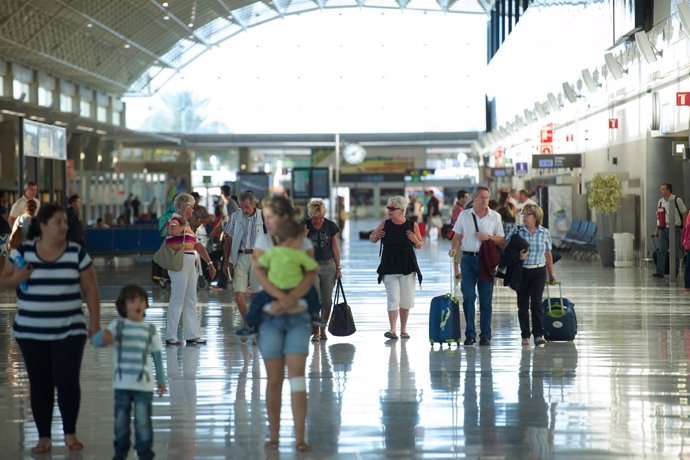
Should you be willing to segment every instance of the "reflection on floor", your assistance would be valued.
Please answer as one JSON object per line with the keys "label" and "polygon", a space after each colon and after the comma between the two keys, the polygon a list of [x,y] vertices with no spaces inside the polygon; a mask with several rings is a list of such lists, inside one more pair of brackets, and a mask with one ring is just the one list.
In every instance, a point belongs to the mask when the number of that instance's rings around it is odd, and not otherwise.
{"label": "reflection on floor", "polygon": [[[449,291],[448,241],[431,241],[418,254],[425,279],[410,317],[410,341],[385,341],[387,323],[384,288],[376,283],[378,246],[349,237],[343,244],[343,272],[347,297],[356,317],[358,332],[349,338],[335,338],[313,345],[306,365],[309,400],[307,436],[314,450],[303,458],[607,458],[611,457],[690,458],[690,409],[688,403],[690,344],[690,298],[679,284],[651,278],[651,265],[640,268],[603,269],[594,264],[564,260],[556,266],[566,296],[576,303],[580,330],[575,343],[549,343],[543,348],[521,347],[514,292],[502,287],[495,287],[493,324],[494,338],[490,347],[429,348],[427,322],[430,297]],[[237,459],[264,458],[263,442],[266,435],[265,374],[257,348],[241,346],[233,332],[240,324],[231,291],[205,290],[199,294],[200,315],[208,346],[167,347],[165,354],[170,393],[154,401],[155,450],[159,459]],[[27,379],[19,351],[9,332],[15,308],[12,292],[0,294],[0,344],[5,351],[0,358],[0,449],[2,458],[31,458],[29,448],[36,443],[37,435],[30,411]],[[50,458],[106,459],[112,454],[113,407],[110,351],[86,348],[82,374],[82,403],[78,432],[87,447],[82,453],[69,455],[62,442],[61,422],[56,408],[53,431],[55,444]],[[98,265],[105,325],[116,316],[112,301],[124,282],[144,282],[153,299],[147,318],[163,329],[169,292],[149,284],[149,264],[118,261],[115,266]],[[295,458],[287,384],[284,389],[280,451],[271,458]],[[356,237],[357,225],[348,233]]]}

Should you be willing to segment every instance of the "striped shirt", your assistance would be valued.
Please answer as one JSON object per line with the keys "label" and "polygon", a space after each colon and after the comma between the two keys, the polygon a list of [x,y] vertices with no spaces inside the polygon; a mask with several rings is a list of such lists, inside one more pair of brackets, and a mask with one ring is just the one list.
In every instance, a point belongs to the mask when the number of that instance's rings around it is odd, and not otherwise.
{"label": "striped shirt", "polygon": [[[120,318],[112,321],[107,327],[113,337],[113,344],[112,348],[114,367],[113,388],[118,389],[141,391],[154,391],[154,380],[152,372],[151,358],[152,356],[156,365],[155,382],[159,384],[166,384],[166,377],[163,369],[161,356],[162,344],[156,328],[152,324],[144,322],[134,322],[124,318]],[[118,324],[122,329],[118,333]],[[121,337],[121,341],[117,337]]]}
{"label": "striped shirt", "polygon": [[26,291],[16,288],[18,309],[13,326],[13,336],[17,338],[41,340],[60,340],[69,336],[86,335],[87,331],[85,319],[82,309],[82,293],[80,279],[80,273],[92,266],[91,258],[78,243],[68,242],[66,250],[57,260],[48,262],[41,259],[36,252],[35,241],[27,241],[11,252],[10,256],[13,261],[21,255],[25,262],[33,267]]}
{"label": "striped shirt", "polygon": [[234,235],[236,225],[242,225],[243,230],[240,245],[240,249],[254,249],[258,235],[256,231],[252,231],[255,227],[257,221],[258,215],[260,211],[257,208],[252,216],[247,216],[240,211],[236,212],[232,214],[229,221],[226,225],[224,232],[231,237]]}
{"label": "striped shirt", "polygon": [[534,234],[530,233],[524,225],[517,225],[511,232],[505,241],[509,242],[511,237],[519,232],[519,235],[529,243],[529,248],[527,252],[527,259],[524,260],[524,265],[528,266],[539,265],[543,265],[546,263],[545,252],[552,250],[552,241],[549,230],[541,226],[537,226]]}
{"label": "striped shirt", "polygon": [[[179,235],[173,235],[169,232],[166,236],[166,243],[174,249],[178,250],[184,241],[184,252],[188,254],[194,254],[195,252],[194,246],[196,245],[197,240],[196,235],[191,228],[189,224],[185,224],[184,233]],[[174,228],[180,226],[182,217],[175,212],[167,224],[169,228]]]}

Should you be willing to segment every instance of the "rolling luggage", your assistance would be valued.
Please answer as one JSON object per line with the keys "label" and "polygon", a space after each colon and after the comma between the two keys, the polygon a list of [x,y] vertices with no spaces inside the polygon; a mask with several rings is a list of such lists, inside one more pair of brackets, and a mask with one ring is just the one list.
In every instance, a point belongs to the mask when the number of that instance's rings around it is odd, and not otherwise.
{"label": "rolling luggage", "polygon": [[574,340],[577,333],[577,318],[573,303],[562,295],[561,283],[557,283],[559,287],[560,298],[550,298],[549,286],[548,282],[546,286],[547,294],[547,299],[543,301],[544,315],[544,338],[548,341],[570,341]]}
{"label": "rolling luggage", "polygon": [[[651,238],[653,243],[654,250],[653,254],[653,258],[655,269],[656,269],[658,255],[658,251],[656,243],[656,239],[653,235]],[[665,262],[664,274],[668,275],[669,273],[670,275],[670,262],[669,264],[670,257],[670,253],[671,252],[667,251],[666,264]]]}
{"label": "rolling luggage", "polygon": [[450,344],[454,342],[459,345],[461,336],[459,301],[455,294],[455,285],[453,277],[452,264],[453,259],[449,259],[451,263],[450,277],[451,281],[451,288],[450,293],[434,297],[431,301],[429,316],[429,340],[432,347],[436,343],[440,343],[442,348],[444,343]]}
{"label": "rolling luggage", "polygon": [[170,284],[170,279],[167,270],[166,270],[159,266],[156,262],[152,261],[152,282],[159,284],[160,288],[166,289]]}

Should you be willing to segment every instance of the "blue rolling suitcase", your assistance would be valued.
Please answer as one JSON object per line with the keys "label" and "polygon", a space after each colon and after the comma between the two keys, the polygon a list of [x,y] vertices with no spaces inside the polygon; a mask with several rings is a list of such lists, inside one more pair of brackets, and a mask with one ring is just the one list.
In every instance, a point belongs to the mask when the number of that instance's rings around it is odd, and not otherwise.
{"label": "blue rolling suitcase", "polygon": [[455,287],[452,269],[452,258],[451,261],[451,293],[434,297],[431,301],[429,316],[429,340],[432,348],[435,343],[440,343],[442,348],[444,343],[450,344],[454,342],[459,345],[461,335],[459,301],[455,294]]}
{"label": "blue rolling suitcase", "polygon": [[544,338],[548,341],[570,341],[574,340],[577,333],[577,318],[573,303],[562,295],[561,283],[557,283],[559,287],[560,298],[550,298],[548,282],[547,284],[547,299],[543,301],[544,315]]}

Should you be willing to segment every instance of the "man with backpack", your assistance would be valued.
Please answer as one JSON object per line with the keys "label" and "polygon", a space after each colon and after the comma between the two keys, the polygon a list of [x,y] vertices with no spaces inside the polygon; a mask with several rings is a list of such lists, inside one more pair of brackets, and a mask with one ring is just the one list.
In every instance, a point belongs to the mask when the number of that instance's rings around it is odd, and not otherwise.
{"label": "man with backpack", "polygon": [[[657,204],[657,228],[652,237],[658,237],[659,241],[656,265],[656,271],[652,276],[658,278],[664,278],[665,267],[669,249],[670,212],[674,213],[673,219],[676,245],[680,247],[680,238],[684,220],[687,212],[687,208],[682,199],[672,194],[672,185],[669,183],[662,183],[660,187],[660,192],[662,195]],[[676,248],[676,270],[678,270],[679,253]]]}

